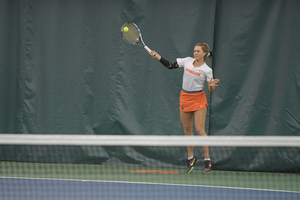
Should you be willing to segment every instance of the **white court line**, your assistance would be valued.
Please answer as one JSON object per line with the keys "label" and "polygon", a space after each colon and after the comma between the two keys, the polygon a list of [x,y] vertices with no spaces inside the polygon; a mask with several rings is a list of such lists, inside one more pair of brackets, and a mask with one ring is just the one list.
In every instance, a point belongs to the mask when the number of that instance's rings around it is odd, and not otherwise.
{"label": "white court line", "polygon": [[32,180],[39,180],[58,181],[69,181],[88,182],[93,182],[106,183],[104,182],[111,183],[116,183],[135,184],[139,184],[156,185],[175,186],[194,187],[203,187],[212,188],[231,189],[244,190],[263,191],[278,192],[293,193],[300,194],[300,191],[293,191],[281,190],[263,189],[251,188],[233,187],[217,186],[197,185],[181,184],[161,183],[141,182],[135,182],[123,181],[119,181],[99,180],[91,180],[71,179],[62,179],[42,178],[38,178],[18,177],[4,177],[0,176],[0,179],[13,179]]}

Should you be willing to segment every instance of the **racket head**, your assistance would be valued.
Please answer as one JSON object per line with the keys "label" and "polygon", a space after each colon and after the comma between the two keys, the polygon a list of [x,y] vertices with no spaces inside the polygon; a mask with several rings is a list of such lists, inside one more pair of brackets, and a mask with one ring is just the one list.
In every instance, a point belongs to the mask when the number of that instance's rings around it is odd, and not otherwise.
{"label": "racket head", "polygon": [[[132,22],[127,22],[123,24],[121,28],[121,34],[124,40],[128,43],[134,45],[138,45],[145,46],[142,39],[141,34],[141,32],[137,25]],[[125,33],[124,29],[126,26],[128,29],[127,33],[126,31]]]}

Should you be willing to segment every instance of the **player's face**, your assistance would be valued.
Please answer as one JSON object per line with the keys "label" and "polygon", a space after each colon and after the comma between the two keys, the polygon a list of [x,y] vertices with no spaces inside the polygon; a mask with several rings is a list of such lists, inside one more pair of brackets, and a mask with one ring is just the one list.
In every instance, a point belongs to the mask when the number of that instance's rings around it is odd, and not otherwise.
{"label": "player's face", "polygon": [[200,46],[195,46],[194,51],[194,57],[196,60],[200,60],[203,59],[206,53],[204,52]]}

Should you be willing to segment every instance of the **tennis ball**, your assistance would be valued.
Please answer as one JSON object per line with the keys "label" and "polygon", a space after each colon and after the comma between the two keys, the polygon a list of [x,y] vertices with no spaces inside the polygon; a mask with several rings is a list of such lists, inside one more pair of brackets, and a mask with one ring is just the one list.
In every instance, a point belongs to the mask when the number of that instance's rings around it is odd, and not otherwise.
{"label": "tennis ball", "polygon": [[124,32],[128,32],[129,31],[128,27],[124,27],[123,31],[124,29]]}

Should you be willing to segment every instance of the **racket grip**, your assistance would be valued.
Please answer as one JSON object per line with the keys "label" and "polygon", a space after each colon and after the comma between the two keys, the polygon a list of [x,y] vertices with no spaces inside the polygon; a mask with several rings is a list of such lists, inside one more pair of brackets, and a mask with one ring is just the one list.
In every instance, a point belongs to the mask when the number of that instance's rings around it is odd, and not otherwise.
{"label": "racket grip", "polygon": [[151,52],[151,49],[145,45],[144,48],[149,52]]}

